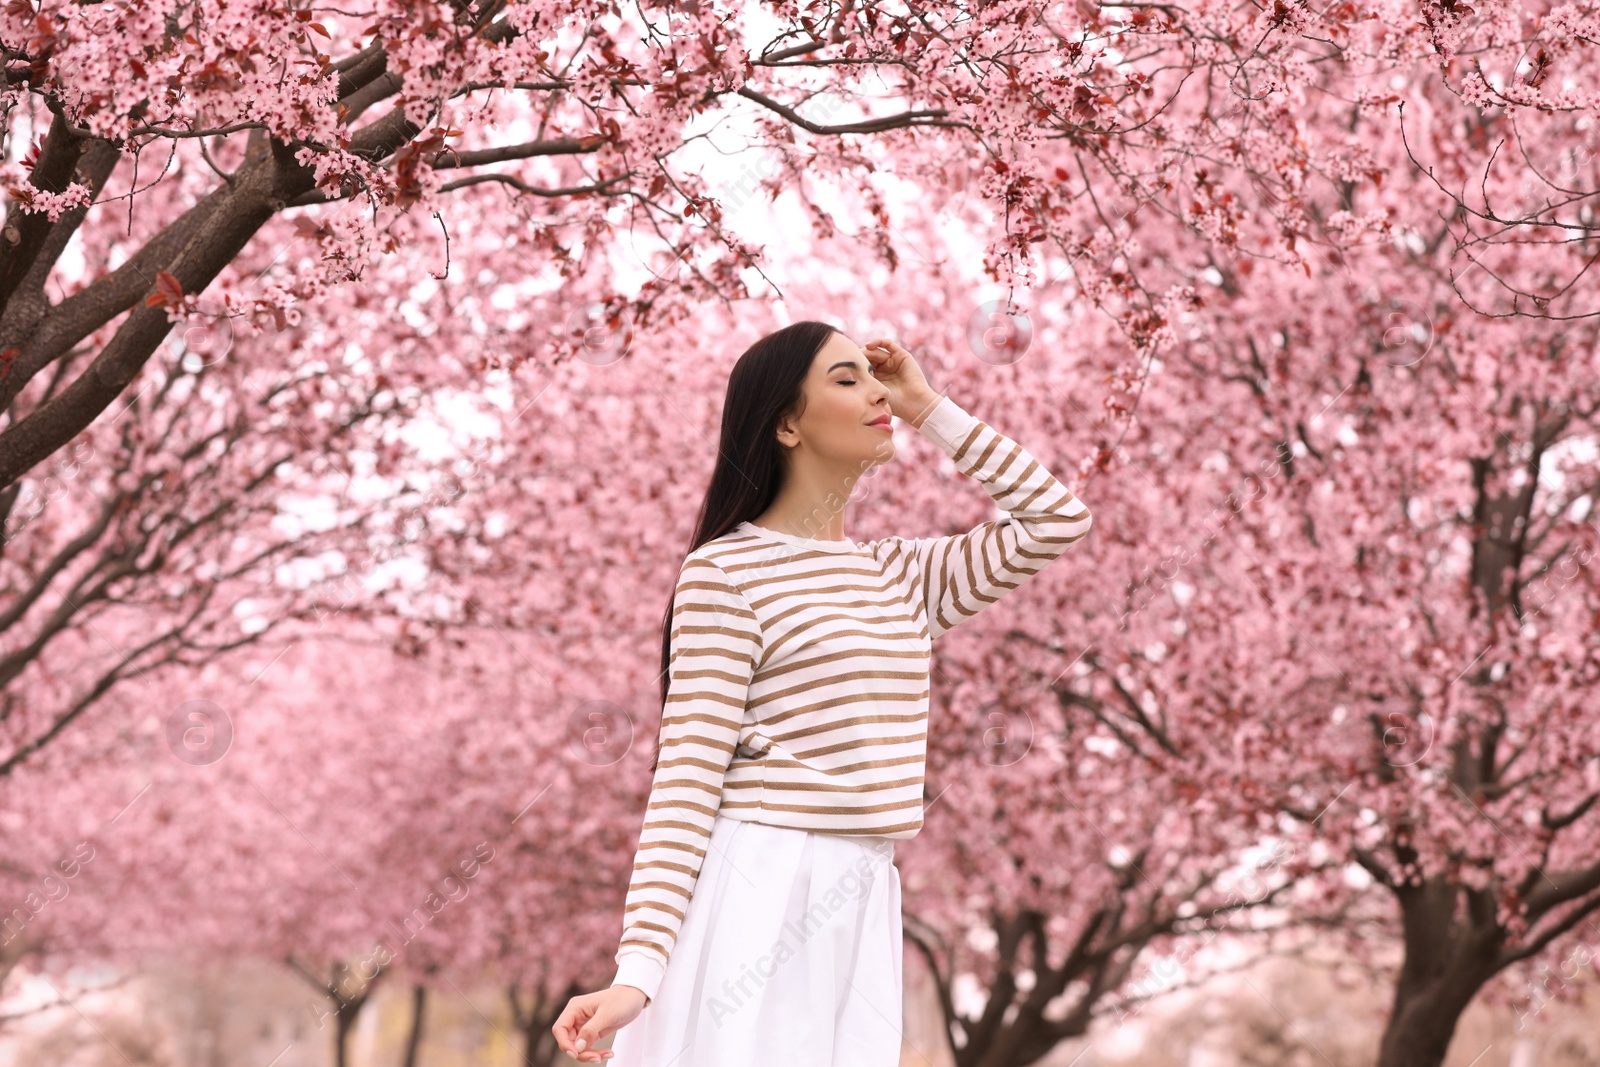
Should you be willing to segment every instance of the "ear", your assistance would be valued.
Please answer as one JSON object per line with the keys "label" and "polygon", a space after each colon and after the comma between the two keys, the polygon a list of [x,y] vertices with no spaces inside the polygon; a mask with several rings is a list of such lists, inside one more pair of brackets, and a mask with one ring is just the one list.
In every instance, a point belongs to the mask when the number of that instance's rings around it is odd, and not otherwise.
{"label": "ear", "polygon": [[778,421],[775,428],[775,436],[782,447],[792,448],[798,445],[799,441],[798,433],[793,424],[792,416],[783,416]]}

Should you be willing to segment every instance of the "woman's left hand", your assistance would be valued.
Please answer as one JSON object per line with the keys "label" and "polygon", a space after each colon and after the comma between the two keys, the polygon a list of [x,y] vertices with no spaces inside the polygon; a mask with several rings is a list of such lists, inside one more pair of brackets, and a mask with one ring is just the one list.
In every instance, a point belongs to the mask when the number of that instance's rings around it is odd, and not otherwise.
{"label": "woman's left hand", "polygon": [[911,353],[892,339],[880,338],[868,341],[863,347],[863,353],[871,365],[876,379],[888,388],[893,415],[916,425],[941,397],[929,385]]}

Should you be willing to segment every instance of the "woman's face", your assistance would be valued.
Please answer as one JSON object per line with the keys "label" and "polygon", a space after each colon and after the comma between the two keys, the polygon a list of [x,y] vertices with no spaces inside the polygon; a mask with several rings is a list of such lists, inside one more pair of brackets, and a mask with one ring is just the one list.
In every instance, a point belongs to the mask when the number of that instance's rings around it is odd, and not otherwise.
{"label": "woman's face", "polygon": [[780,442],[791,448],[801,444],[801,451],[829,465],[854,468],[858,472],[893,458],[894,449],[888,388],[878,381],[860,347],[846,336],[835,331],[818,352],[803,383],[803,413],[780,420],[778,428]]}

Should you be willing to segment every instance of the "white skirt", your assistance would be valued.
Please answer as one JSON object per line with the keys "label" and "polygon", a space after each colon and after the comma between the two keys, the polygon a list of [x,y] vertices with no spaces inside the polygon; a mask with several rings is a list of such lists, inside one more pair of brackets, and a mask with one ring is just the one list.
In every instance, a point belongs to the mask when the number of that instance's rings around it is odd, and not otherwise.
{"label": "white skirt", "polygon": [[611,1067],[895,1067],[901,1054],[902,984],[901,887],[891,838],[817,833],[716,816],[708,850],[656,997],[613,1037]]}

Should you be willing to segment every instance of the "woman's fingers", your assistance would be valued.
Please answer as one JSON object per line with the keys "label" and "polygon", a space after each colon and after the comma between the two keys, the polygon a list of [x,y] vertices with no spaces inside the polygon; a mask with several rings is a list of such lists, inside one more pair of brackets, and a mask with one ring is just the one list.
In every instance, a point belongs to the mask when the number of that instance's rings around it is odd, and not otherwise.
{"label": "woman's fingers", "polygon": [[[594,1047],[592,1043],[585,1047],[582,1053],[568,1052],[581,1062],[600,1063],[610,1058],[613,1054],[612,1050]],[[607,1034],[602,1032],[596,1040],[604,1039]]]}
{"label": "woman's fingers", "polygon": [[891,373],[898,373],[906,359],[910,357],[909,351],[891,339],[884,338],[871,340],[863,351],[874,365],[881,365]]}
{"label": "woman's fingers", "polygon": [[568,1003],[553,1026],[552,1031],[556,1037],[559,1045],[568,1055],[577,1055],[574,1047],[578,1036],[578,1031],[592,1013],[581,1004],[579,998],[573,998]]}
{"label": "woman's fingers", "polygon": [[[613,1050],[594,1047],[597,1043],[621,1028],[617,1023],[618,1016],[614,1005],[607,1006],[606,991],[571,998],[551,1028],[559,1047],[566,1055],[581,1063],[604,1063],[614,1056]],[[581,1052],[577,1046],[579,1040],[585,1041]]]}
{"label": "woman's fingers", "polygon": [[863,351],[874,368],[881,368],[892,374],[898,372],[905,352],[906,351],[888,340],[874,340]]}

